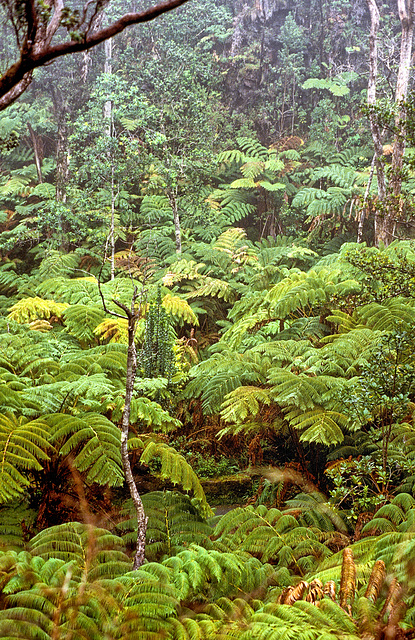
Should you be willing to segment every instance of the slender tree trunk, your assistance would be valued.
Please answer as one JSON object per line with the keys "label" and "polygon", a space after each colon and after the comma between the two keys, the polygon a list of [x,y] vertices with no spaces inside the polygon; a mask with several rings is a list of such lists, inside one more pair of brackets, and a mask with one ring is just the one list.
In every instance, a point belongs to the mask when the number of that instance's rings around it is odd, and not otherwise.
{"label": "slender tree trunk", "polygon": [[179,254],[183,251],[182,250],[181,232],[180,217],[178,212],[177,197],[177,191],[169,190],[168,196],[170,204],[172,208],[174,224],[175,234],[175,239],[176,253]]}
{"label": "slender tree trunk", "polygon": [[[110,39],[105,41],[104,46],[105,56],[104,69],[104,73],[109,76],[113,75],[112,74],[112,40]],[[112,134],[112,100],[107,100],[104,105],[104,111],[103,115],[105,120],[105,124],[107,131],[107,135],[110,137]]]}
{"label": "slender tree trunk", "polygon": [[127,362],[125,403],[121,423],[121,452],[123,468],[126,480],[137,515],[137,523],[138,527],[137,534],[136,551],[133,564],[133,570],[138,569],[143,563],[145,559],[145,545],[147,525],[148,519],[145,514],[141,498],[134,479],[131,467],[128,451],[128,437],[130,421],[131,404],[133,393],[137,362],[137,358],[135,342],[135,327],[138,316],[134,309],[134,305],[136,297],[136,293],[134,293],[130,314],[128,312],[128,349]]}
{"label": "slender tree trunk", "polygon": [[[104,121],[106,129],[106,133],[109,139],[110,145],[109,153],[111,165],[111,210],[110,229],[108,239],[110,250],[111,280],[115,279],[115,194],[114,171],[114,164],[112,148],[113,126],[113,108],[111,100],[107,100],[104,105],[103,111]],[[104,73],[111,77],[112,73],[112,39],[110,39],[105,41],[104,45],[105,55]]]}
{"label": "slender tree trunk", "polygon": [[143,563],[145,559],[145,544],[148,519],[145,514],[144,507],[133,476],[128,451],[128,438],[130,423],[131,405],[134,389],[134,384],[137,366],[137,357],[135,341],[136,324],[140,317],[143,300],[143,290],[141,293],[139,309],[135,309],[138,295],[137,288],[134,289],[130,308],[116,299],[112,300],[126,315],[121,315],[108,309],[101,287],[100,277],[98,281],[99,290],[104,310],[108,314],[128,320],[128,345],[126,375],[126,384],[125,401],[121,421],[121,455],[124,474],[129,491],[135,508],[137,519],[137,533],[136,550],[133,565],[133,570],[138,569]]}
{"label": "slender tree trunk", "polygon": [[111,274],[110,279],[114,281],[115,275],[115,195],[114,172],[114,166],[112,162],[111,171],[111,210],[110,229],[109,236],[110,254]]}
{"label": "slender tree trunk", "polygon": [[402,27],[400,59],[396,89],[395,100],[399,107],[399,111],[395,119],[396,133],[393,146],[392,159],[391,176],[390,178],[391,190],[395,198],[399,198],[401,193],[403,156],[405,151],[406,142],[405,138],[406,128],[406,115],[405,110],[402,106],[402,102],[406,99],[408,91],[409,78],[411,66],[412,46],[414,26],[414,0],[398,0],[398,8]]}
{"label": "slender tree trunk", "polygon": [[367,202],[372,182],[375,168],[376,154],[374,154],[372,160],[370,172],[363,200],[360,214],[359,219],[357,237],[357,243],[361,243],[363,239],[363,231]]}
{"label": "slender tree trunk", "polygon": [[58,112],[57,133],[56,162],[56,199],[64,203],[66,202],[66,187],[69,177],[69,134],[67,120],[67,112],[65,107]]}
{"label": "slender tree trunk", "polygon": [[43,183],[42,170],[42,153],[41,144],[38,137],[35,133],[30,123],[28,121],[27,126],[29,131],[30,137],[32,144],[34,153],[35,163],[38,179],[39,184]]}
{"label": "slender tree trunk", "polygon": [[[374,107],[376,103],[376,86],[378,71],[378,50],[377,39],[380,21],[380,14],[375,0],[367,0],[370,14],[371,22],[369,41],[369,75],[367,101],[369,108]],[[383,154],[382,133],[375,113],[370,112],[370,124],[375,153],[374,155],[378,186],[378,197],[379,203],[384,203],[386,196],[386,178],[384,164],[382,160]],[[375,243],[378,244],[378,239],[382,222],[382,218],[377,212],[375,215]]]}

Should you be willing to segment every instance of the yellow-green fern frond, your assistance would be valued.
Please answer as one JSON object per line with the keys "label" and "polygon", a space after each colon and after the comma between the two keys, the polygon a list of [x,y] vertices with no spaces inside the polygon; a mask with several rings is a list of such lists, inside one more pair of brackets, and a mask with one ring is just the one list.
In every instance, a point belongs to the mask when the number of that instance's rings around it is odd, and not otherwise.
{"label": "yellow-green fern frond", "polygon": [[51,323],[50,323],[46,320],[35,320],[31,322],[30,321],[29,327],[30,325],[30,330],[43,332],[47,332],[53,329],[53,327]]}
{"label": "yellow-green fern frond", "polygon": [[11,307],[8,316],[9,319],[20,323],[30,323],[42,319],[48,320],[54,316],[59,319],[61,319],[64,312],[69,306],[65,303],[57,303],[52,300],[44,300],[38,297],[33,298],[25,298],[20,300]]}
{"label": "yellow-green fern frond", "polygon": [[127,319],[114,317],[106,318],[93,329],[93,333],[101,339],[111,342],[118,343],[128,344],[128,323]]}
{"label": "yellow-green fern frond", "polygon": [[183,280],[198,280],[202,277],[200,271],[205,267],[205,263],[198,263],[193,260],[187,260],[183,259],[171,264],[169,270],[162,279],[163,285],[167,287],[170,287]]}
{"label": "yellow-green fern frond", "polygon": [[162,305],[168,314],[174,316],[178,321],[182,323],[186,322],[190,324],[198,326],[199,323],[196,315],[189,305],[187,301],[177,296],[174,296],[170,294],[166,294],[162,300]]}

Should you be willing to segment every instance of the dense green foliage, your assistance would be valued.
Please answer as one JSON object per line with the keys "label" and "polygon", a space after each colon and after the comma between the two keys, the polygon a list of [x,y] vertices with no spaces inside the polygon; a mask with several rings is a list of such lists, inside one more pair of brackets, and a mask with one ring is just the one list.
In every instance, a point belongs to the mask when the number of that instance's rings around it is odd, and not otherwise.
{"label": "dense green foliage", "polygon": [[[110,65],[103,46],[39,70],[28,93],[0,117],[0,637],[30,640],[96,639],[243,640],[345,640],[413,637],[415,622],[414,548],[415,504],[415,246],[413,238],[413,148],[407,148],[402,176],[402,205],[392,244],[375,246],[374,218],[379,206],[367,109],[362,109],[367,86],[369,15],[364,2],[191,1],[175,13],[114,38]],[[129,321],[119,308],[135,313],[137,362],[127,449],[148,522],[145,564],[131,571],[138,520],[125,482],[120,429],[125,403]],[[388,167],[395,121],[388,104],[395,81],[400,24],[393,2],[381,6],[379,105],[376,112],[385,130],[383,163]],[[216,503],[235,507],[223,515],[213,515]],[[7,60],[7,40],[0,44],[1,63]],[[231,493],[243,480],[250,488]]]}

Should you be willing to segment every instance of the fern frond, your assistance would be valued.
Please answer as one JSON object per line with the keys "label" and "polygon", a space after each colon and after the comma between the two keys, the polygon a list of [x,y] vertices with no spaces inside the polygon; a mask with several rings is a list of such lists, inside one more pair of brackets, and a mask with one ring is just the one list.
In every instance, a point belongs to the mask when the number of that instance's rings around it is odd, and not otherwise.
{"label": "fern frond", "polygon": [[260,410],[260,405],[269,405],[272,401],[269,389],[263,389],[259,387],[251,386],[240,386],[226,396],[222,404],[221,415],[222,419],[227,422],[239,423],[243,421],[249,416],[255,417]]}
{"label": "fern frond", "polygon": [[211,515],[211,510],[207,502],[205,494],[201,484],[195,473],[184,457],[173,448],[162,442],[150,441],[144,447],[143,453],[141,455],[140,462],[147,464],[154,459],[160,459],[161,463],[161,469],[160,473],[163,478],[167,478],[175,484],[180,484],[187,491],[192,491],[194,495],[200,502],[203,515]]}
{"label": "fern frond", "polygon": [[302,413],[296,411],[286,413],[286,419],[297,429],[303,431],[300,436],[300,440],[306,442],[314,442],[329,446],[343,442],[344,436],[340,426],[346,427],[349,423],[349,417],[336,411],[329,411],[319,408]]}
{"label": "fern frond", "polygon": [[187,302],[178,296],[173,296],[167,293],[162,300],[162,305],[168,314],[174,316],[178,321],[182,323],[186,322],[193,325],[198,326],[199,322],[197,316]]}
{"label": "fern frond", "polygon": [[32,470],[41,470],[43,462],[47,461],[49,457],[47,453],[51,448],[49,441],[49,429],[45,420],[37,420],[26,422],[22,418],[20,421],[11,414],[8,416],[0,414],[0,503],[5,503],[17,497],[24,492],[26,487],[30,485],[28,474]]}
{"label": "fern frond", "polygon": [[97,306],[77,304],[67,307],[64,313],[64,318],[65,324],[69,332],[77,338],[82,344],[94,344],[96,341],[94,331],[103,320],[105,315],[103,309]]}
{"label": "fern frond", "polygon": [[78,470],[85,473],[87,481],[112,486],[121,486],[124,480],[121,457],[120,431],[115,425],[102,415],[93,413],[87,413],[78,417],[62,414],[55,414],[43,417],[51,429],[51,440],[59,449],[60,455],[67,455],[73,451],[75,455],[73,463]]}
{"label": "fern frond", "polygon": [[[151,492],[143,495],[142,499],[145,512],[148,518],[146,550],[146,558],[150,561],[158,561],[167,556],[175,555],[192,543],[208,548],[212,548],[212,543],[209,538],[212,529],[202,517],[189,496],[177,492],[165,491],[163,492]],[[118,529],[123,532],[123,539],[134,546],[136,539],[136,517],[118,523]],[[129,513],[133,513],[134,509],[131,503]]]}
{"label": "fern frond", "polygon": [[59,319],[62,318],[63,312],[67,309],[68,305],[64,303],[57,303],[52,300],[44,300],[38,297],[33,298],[25,298],[20,300],[11,307],[7,317],[11,320],[21,323],[31,323],[39,319],[44,319],[48,320],[53,316]]}
{"label": "fern frond", "polygon": [[111,342],[118,343],[128,344],[128,319],[111,317],[110,318],[106,318],[93,329],[93,334],[97,336],[102,340],[106,340]]}
{"label": "fern frond", "polygon": [[190,299],[192,298],[209,296],[221,298],[226,302],[233,302],[237,299],[238,295],[231,283],[215,278],[207,276],[203,280],[202,284],[189,294],[186,296]]}
{"label": "fern frond", "polygon": [[44,560],[52,558],[57,558],[67,562],[72,561],[75,573],[80,576],[85,570],[88,574],[88,579],[92,581],[101,578],[114,578],[122,575],[131,569],[131,561],[124,552],[124,545],[122,539],[105,529],[101,529],[75,522],[70,522],[44,529],[30,540],[29,551],[34,556],[38,556]]}

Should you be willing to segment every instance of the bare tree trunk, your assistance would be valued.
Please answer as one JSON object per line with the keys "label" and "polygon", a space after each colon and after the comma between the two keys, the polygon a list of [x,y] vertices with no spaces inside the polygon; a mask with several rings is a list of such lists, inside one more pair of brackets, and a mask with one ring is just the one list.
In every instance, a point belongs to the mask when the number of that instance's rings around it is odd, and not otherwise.
{"label": "bare tree trunk", "polygon": [[[383,153],[381,131],[374,114],[370,116],[372,136],[374,142],[378,183],[379,210],[375,216],[375,244],[383,243],[387,246],[393,241],[401,205],[401,196],[403,157],[405,149],[405,129],[406,121],[405,110],[402,104],[407,97],[410,72],[414,26],[415,0],[398,0],[398,10],[402,28],[400,58],[395,96],[395,101],[400,107],[395,121],[396,133],[393,146],[389,185],[387,187],[384,167],[381,160]],[[376,101],[377,53],[377,34],[379,26],[379,12],[375,0],[367,0],[371,17],[370,50],[370,67],[368,91],[368,106],[374,106]]]}
{"label": "bare tree trunk", "polygon": [[43,183],[42,172],[42,153],[41,144],[32,127],[28,121],[27,125],[29,132],[33,148],[36,168],[38,179],[39,184]]}
{"label": "bare tree trunk", "polygon": [[[112,39],[110,39],[105,41],[104,46],[105,56],[104,69],[104,73],[109,76],[113,75],[112,74]],[[112,100],[107,100],[104,105],[103,114],[105,122],[107,129],[107,135],[110,136],[112,135],[111,127],[112,123]]]}
{"label": "bare tree trunk", "polygon": [[[111,100],[107,100],[104,104],[103,113],[106,130],[106,135],[108,136],[110,144],[109,154],[111,165],[111,209],[110,230],[108,238],[110,249],[111,280],[114,280],[115,276],[115,195],[114,172],[114,164],[112,147],[113,127],[113,109]],[[112,39],[110,39],[105,41],[104,46],[105,54],[104,73],[111,77],[112,73]]]}
{"label": "bare tree trunk", "polygon": [[406,99],[408,91],[409,77],[411,66],[412,45],[414,26],[414,0],[398,0],[398,8],[402,27],[400,59],[396,89],[395,100],[400,108],[395,120],[396,132],[393,148],[392,157],[391,177],[390,178],[391,190],[395,198],[399,198],[401,192],[402,178],[402,169],[403,159],[406,143],[405,137],[406,129],[406,114],[402,104]]}
{"label": "bare tree trunk", "polygon": [[69,135],[67,119],[67,110],[65,105],[61,105],[56,109],[57,113],[57,135],[56,158],[56,199],[64,203],[66,202],[66,187],[69,177]]}
{"label": "bare tree trunk", "polygon": [[138,569],[143,563],[145,559],[145,545],[147,525],[148,519],[145,514],[141,498],[136,485],[132,472],[128,451],[128,437],[130,421],[131,404],[133,393],[137,362],[137,358],[135,342],[135,327],[138,316],[134,309],[136,296],[136,292],[134,292],[131,308],[131,310],[128,314],[128,349],[127,362],[125,403],[121,423],[121,453],[124,473],[133,503],[136,511],[138,528],[137,532],[136,551],[133,564],[133,570]]}
{"label": "bare tree trunk", "polygon": [[[375,0],[367,0],[371,19],[371,24],[369,42],[369,70],[368,93],[367,100],[369,108],[374,107],[376,103],[376,86],[378,71],[378,55],[377,38],[380,20],[380,14]],[[370,111],[370,124],[375,153],[374,155],[378,186],[378,198],[380,202],[384,202],[386,197],[386,178],[384,165],[382,160],[383,156],[383,149],[381,128],[374,113]],[[375,243],[378,244],[378,240],[381,224],[381,218],[377,212],[375,215]]]}
{"label": "bare tree trunk", "polygon": [[138,569],[143,563],[145,559],[145,544],[148,519],[145,514],[141,498],[136,485],[132,471],[128,451],[128,437],[130,424],[131,404],[133,395],[137,364],[137,357],[135,341],[136,324],[140,317],[143,300],[143,294],[141,298],[139,308],[135,309],[138,294],[135,287],[130,307],[114,299],[113,302],[125,312],[125,316],[108,309],[102,291],[99,278],[98,282],[100,294],[105,312],[119,318],[128,319],[128,348],[127,357],[125,402],[121,420],[121,455],[124,474],[135,509],[137,517],[137,532],[136,551],[133,564],[133,570]]}
{"label": "bare tree trunk", "polygon": [[178,211],[177,200],[177,190],[169,190],[168,195],[169,201],[172,208],[174,224],[175,234],[175,239],[176,253],[179,254],[183,251],[182,250],[181,233],[180,218]]}
{"label": "bare tree trunk", "polygon": [[373,178],[376,158],[376,154],[374,154],[372,160],[370,172],[363,200],[360,214],[359,219],[357,237],[357,243],[361,243],[363,239],[363,230],[366,210],[367,202]]}

